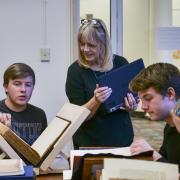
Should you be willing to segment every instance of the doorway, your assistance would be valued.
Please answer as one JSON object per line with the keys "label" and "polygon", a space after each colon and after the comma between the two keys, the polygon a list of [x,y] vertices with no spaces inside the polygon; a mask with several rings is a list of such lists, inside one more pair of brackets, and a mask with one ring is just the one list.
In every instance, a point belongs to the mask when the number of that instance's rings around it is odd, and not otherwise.
{"label": "doorway", "polygon": [[112,48],[113,53],[116,54],[122,55],[123,51],[123,15],[122,11],[123,5],[123,0],[98,0],[100,1],[94,0],[71,0],[71,30],[71,50],[72,58],[70,59],[76,60],[78,56],[77,54],[78,50],[77,49],[77,35],[80,24],[80,19],[89,16],[102,19],[105,23],[106,25],[111,38]]}

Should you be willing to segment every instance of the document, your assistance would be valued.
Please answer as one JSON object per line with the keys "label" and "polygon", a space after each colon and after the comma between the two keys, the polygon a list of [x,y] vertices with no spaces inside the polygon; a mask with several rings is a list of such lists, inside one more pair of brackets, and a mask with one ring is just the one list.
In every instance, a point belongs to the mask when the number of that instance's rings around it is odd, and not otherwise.
{"label": "document", "polygon": [[121,159],[105,158],[104,161],[104,168],[102,171],[102,180],[124,179],[127,180],[175,180],[179,180],[178,166],[173,164],[159,162],[130,159]]}

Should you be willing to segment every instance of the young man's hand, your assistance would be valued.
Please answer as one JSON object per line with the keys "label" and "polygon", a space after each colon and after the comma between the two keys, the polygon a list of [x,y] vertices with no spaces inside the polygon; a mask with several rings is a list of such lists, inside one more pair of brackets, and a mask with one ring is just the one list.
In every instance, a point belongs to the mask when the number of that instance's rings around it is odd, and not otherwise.
{"label": "young man's hand", "polygon": [[131,144],[130,148],[131,152],[133,155],[148,151],[152,151],[151,150],[153,151],[153,160],[155,161],[159,159],[160,157],[161,159],[161,155],[156,151],[148,144],[146,140],[142,139],[138,139],[136,140]]}
{"label": "young man's hand", "polygon": [[11,114],[7,113],[1,113],[0,111],[0,122],[8,126],[11,126]]}
{"label": "young man's hand", "polygon": [[136,140],[131,144],[130,149],[132,154],[137,154],[148,151],[153,150],[155,150],[145,141],[147,140],[142,139],[138,139]]}

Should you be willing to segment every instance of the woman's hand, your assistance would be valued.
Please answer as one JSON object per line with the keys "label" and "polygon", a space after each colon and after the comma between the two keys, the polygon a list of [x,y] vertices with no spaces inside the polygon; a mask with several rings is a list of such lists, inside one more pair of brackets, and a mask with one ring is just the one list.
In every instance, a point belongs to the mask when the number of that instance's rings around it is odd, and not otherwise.
{"label": "woman's hand", "polygon": [[137,109],[138,104],[139,100],[136,100],[132,93],[128,93],[126,97],[124,99],[124,105],[126,105],[119,108],[127,111],[133,111]]}
{"label": "woman's hand", "polygon": [[96,102],[101,103],[105,102],[109,97],[111,95],[112,91],[112,89],[106,86],[104,87],[99,87],[99,84],[96,84],[96,89],[94,91],[94,97]]}
{"label": "woman's hand", "polygon": [[104,101],[108,99],[112,92],[112,89],[108,87],[99,87],[98,83],[97,85],[96,83],[96,89],[94,91],[94,95],[86,104],[82,105],[87,108],[91,111],[91,113],[88,117],[87,120],[91,119],[93,117],[97,110]]}
{"label": "woman's hand", "polygon": [[0,122],[8,126],[11,126],[11,114],[7,113],[1,113],[0,111]]}

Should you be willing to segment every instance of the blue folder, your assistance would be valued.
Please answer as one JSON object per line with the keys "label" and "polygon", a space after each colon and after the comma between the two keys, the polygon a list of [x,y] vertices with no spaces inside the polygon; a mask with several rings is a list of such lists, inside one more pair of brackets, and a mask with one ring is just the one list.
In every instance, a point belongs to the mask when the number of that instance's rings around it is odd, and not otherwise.
{"label": "blue folder", "polygon": [[[124,97],[127,96],[127,93],[130,92],[129,87],[128,89],[129,83],[144,67],[143,59],[139,59],[134,61],[133,62],[123,66],[103,75],[98,78],[98,82],[100,86],[100,87],[107,86],[111,88],[112,88],[112,93],[110,97],[104,102],[104,105],[108,113],[115,111],[121,107],[124,106]],[[137,99],[137,94],[133,93],[133,94]]]}
{"label": "blue folder", "polygon": [[5,176],[0,176],[0,180],[35,180],[36,178],[35,174],[33,170],[33,166],[24,166],[24,168],[25,174],[21,175],[17,175]]}

